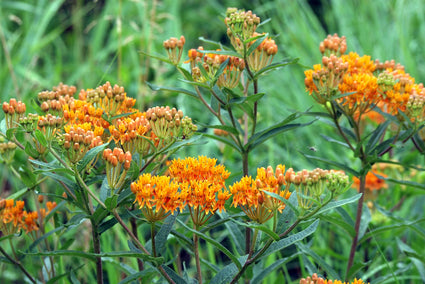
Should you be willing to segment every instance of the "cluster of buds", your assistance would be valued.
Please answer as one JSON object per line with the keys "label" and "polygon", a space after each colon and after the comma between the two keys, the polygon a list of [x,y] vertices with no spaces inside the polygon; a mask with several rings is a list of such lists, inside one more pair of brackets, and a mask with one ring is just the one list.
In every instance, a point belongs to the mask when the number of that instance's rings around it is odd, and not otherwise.
{"label": "cluster of buds", "polygon": [[311,277],[309,276],[306,278],[301,278],[299,284],[365,284],[365,282],[364,281],[360,279],[356,279],[352,282],[343,282],[340,280],[327,280],[322,278],[317,275],[317,273],[314,273]]}
{"label": "cluster of buds", "polygon": [[17,147],[18,146],[14,143],[9,141],[7,142],[4,141],[2,137],[0,137],[0,154],[3,160],[6,164],[10,164],[12,162],[15,150]]}
{"label": "cluster of buds", "polygon": [[399,63],[397,63],[396,65],[395,60],[387,60],[384,62],[380,62],[380,60],[376,58],[375,63],[376,67],[376,71],[380,72],[388,69],[393,70],[400,70],[404,71],[405,69],[405,67]]}
{"label": "cluster of buds", "polygon": [[151,138],[146,136],[151,128],[145,116],[139,116],[134,119],[128,117],[116,120],[109,128],[110,133],[116,144],[120,143],[119,144],[125,151],[129,151],[132,153],[138,152],[142,158],[148,154],[151,148],[151,144],[147,140]]}
{"label": "cluster of buds", "polygon": [[7,129],[13,128],[17,126],[19,122],[19,119],[23,117],[24,116],[26,111],[26,104],[13,98],[9,100],[9,103],[5,102],[3,102],[2,108],[5,114],[5,118],[6,124]]}
{"label": "cluster of buds", "polygon": [[34,114],[30,113],[28,115],[24,116],[19,119],[19,124],[24,128],[26,132],[30,133],[34,131],[37,127],[37,125],[39,118],[38,114]]}
{"label": "cluster of buds", "polygon": [[[198,51],[198,50],[203,50],[203,47],[199,47],[197,50],[191,49],[188,54],[192,69],[192,76],[195,81],[200,82],[207,82],[211,81],[216,77],[216,73],[219,69],[221,65],[227,61],[227,64],[223,71],[218,78],[216,83],[219,87],[234,88],[238,85],[242,72],[245,68],[245,64],[244,60],[238,57],[211,53],[202,53]],[[204,70],[199,69],[203,68]]]}
{"label": "cluster of buds", "polygon": [[297,194],[298,203],[301,208],[305,210],[310,209],[314,202],[321,204],[321,195],[325,192],[325,188],[334,193],[339,194],[346,190],[349,182],[347,175],[340,171],[328,170],[317,168],[311,171],[304,170],[296,172],[291,168],[287,170],[285,177],[286,183],[294,184]]}
{"label": "cluster of buds", "polygon": [[41,103],[40,106],[43,112],[48,112],[55,115],[59,115],[62,113],[64,104],[67,104],[75,98],[73,96],[76,91],[76,86],[69,86],[61,83],[57,86],[53,87],[53,91],[43,91],[38,94],[38,99]]}
{"label": "cluster of buds", "polygon": [[333,35],[328,35],[326,39],[320,43],[319,48],[320,52],[324,55],[329,56],[330,54],[334,54],[337,56],[339,56],[345,53],[347,49],[346,38],[345,36],[339,37],[336,33]]}
{"label": "cluster of buds", "polygon": [[239,53],[243,52],[244,48],[245,41],[253,36],[256,29],[260,22],[260,18],[251,12],[253,11],[247,11],[239,10],[235,8],[228,8],[226,12],[226,17],[224,21],[227,27],[227,34],[233,46]]}
{"label": "cluster of buds", "polygon": [[176,65],[179,63],[182,55],[183,49],[184,43],[185,45],[185,40],[184,36],[181,36],[180,39],[173,37],[163,42],[163,46],[166,50],[169,58],[172,63]]}
{"label": "cluster of buds", "polygon": [[124,183],[127,172],[130,167],[132,159],[132,155],[129,151],[125,152],[120,148],[115,148],[112,150],[108,148],[104,150],[103,154],[103,158],[106,162],[106,171],[107,179],[109,187],[113,190],[120,190]]}
{"label": "cluster of buds", "polygon": [[[38,128],[44,135],[44,136],[49,144],[56,138],[56,135],[59,130],[62,126],[64,121],[63,117],[53,115],[49,113],[47,115],[39,117],[38,122]],[[45,154],[47,149],[42,145],[39,142],[39,141],[34,138],[35,147],[40,154],[41,155]]]}
{"label": "cluster of buds", "polygon": [[385,93],[393,88],[393,87],[396,83],[393,73],[388,71],[389,70],[386,70],[378,74],[377,81],[377,83],[380,89],[383,93]]}
{"label": "cluster of buds", "polygon": [[95,89],[87,90],[82,90],[79,95],[79,99],[92,103],[94,107],[103,109],[108,116],[113,116],[119,114],[122,109],[130,108],[134,106],[135,100],[131,98],[127,98],[127,95],[123,87],[116,84],[112,87],[109,81],[104,84],[100,86]]}
{"label": "cluster of buds", "polygon": [[155,145],[158,145],[158,147],[163,147],[171,143],[180,138],[183,139],[189,138],[197,130],[197,126],[193,124],[191,118],[183,116],[183,112],[174,108],[170,109],[169,106],[163,107],[155,107],[151,108],[146,111],[146,118],[148,121],[152,131],[159,141],[155,141]]}
{"label": "cluster of buds", "polygon": [[317,102],[321,104],[325,104],[338,94],[339,89],[339,85],[341,82],[349,67],[348,62],[344,62],[341,58],[332,54],[329,56],[323,56],[322,61],[323,67],[319,65],[315,65],[314,70],[310,70],[306,71],[305,86],[306,84],[307,89],[310,89],[313,97]]}
{"label": "cluster of buds", "polygon": [[[248,62],[250,69],[255,72],[269,65],[278,51],[278,47],[273,39],[269,37],[263,40],[257,48],[250,54],[249,53]],[[255,40],[249,43],[249,45],[254,44]],[[260,34],[254,33],[254,36],[260,36]]]}
{"label": "cluster of buds", "polygon": [[67,153],[68,160],[73,164],[77,163],[82,159],[89,149],[93,148],[102,144],[102,140],[101,140],[100,136],[95,136],[92,130],[87,131],[82,128],[78,127],[74,128],[73,125],[63,136],[64,140],[63,142],[63,146]]}
{"label": "cluster of buds", "polygon": [[406,115],[410,118],[412,122],[422,123],[425,119],[424,115],[425,107],[425,89],[420,83],[418,90],[414,89],[413,90],[406,105]]}

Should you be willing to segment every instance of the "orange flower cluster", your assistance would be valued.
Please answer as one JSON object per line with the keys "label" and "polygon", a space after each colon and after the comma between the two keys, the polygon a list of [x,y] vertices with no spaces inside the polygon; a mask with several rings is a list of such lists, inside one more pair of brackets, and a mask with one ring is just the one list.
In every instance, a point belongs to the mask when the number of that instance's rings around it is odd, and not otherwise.
{"label": "orange flower cluster", "polygon": [[131,184],[131,190],[136,196],[135,200],[138,204],[143,214],[149,222],[155,222],[163,219],[172,214],[178,209],[183,210],[183,204],[179,190],[179,183],[172,181],[169,176],[153,176],[150,174],[144,174],[139,177],[139,179]]}
{"label": "orange flower cluster", "polygon": [[[200,82],[207,82],[213,80],[219,68],[222,64],[228,60],[227,66],[219,76],[216,84],[220,87],[234,88],[238,85],[242,72],[245,68],[245,64],[244,60],[238,57],[212,53],[203,53],[198,51],[203,49],[202,45],[197,49],[190,49],[188,53],[191,66],[192,76],[195,81]],[[201,64],[203,70],[200,69],[199,64]]]}
{"label": "orange flower cluster", "polygon": [[121,145],[125,151],[129,151],[133,153],[138,152],[142,157],[148,155],[151,145],[147,140],[151,138],[150,135],[150,127],[149,123],[146,118],[144,113],[136,113],[140,116],[133,118],[134,116],[117,119],[114,124],[109,127],[109,129],[111,136],[114,140],[117,145]]}
{"label": "orange flower cluster", "polygon": [[307,278],[302,278],[299,283],[300,284],[365,284],[367,283],[360,279],[354,279],[354,281],[350,282],[343,282],[340,280],[327,280],[320,277],[315,273],[310,277],[309,275]]}
{"label": "orange flower cluster", "polygon": [[131,184],[131,190],[136,196],[135,203],[137,201],[145,217],[152,222],[160,220],[177,210],[183,211],[186,206],[188,206],[194,223],[198,226],[202,226],[217,210],[224,211],[224,205],[230,194],[225,187],[225,180],[229,177],[230,173],[225,169],[223,165],[216,165],[217,160],[200,155],[197,159],[189,157],[184,159],[173,160],[169,169],[170,176],[152,176],[149,174],[144,174],[139,177],[138,181]]}
{"label": "orange flower cluster", "polygon": [[[280,212],[285,208],[285,203],[271,196],[264,192],[265,191],[274,193],[286,199],[290,197],[291,193],[288,191],[289,185],[286,185],[284,173],[285,171],[285,166],[281,165],[277,165],[275,173],[270,165],[267,169],[263,168],[257,168],[257,175],[255,181],[249,176],[243,177],[240,181],[229,187],[233,197],[232,205],[235,207],[240,206],[242,209],[250,219],[261,224],[272,218],[277,210]],[[282,189],[285,184],[286,186]]]}
{"label": "orange flower cluster", "polygon": [[[367,193],[373,193],[371,192],[375,191],[388,188],[388,186],[385,181],[384,179],[377,177],[377,175],[381,176],[385,178],[387,177],[387,175],[381,172],[374,169],[373,170],[368,172],[366,176],[366,185],[365,185]],[[360,185],[360,181],[357,177],[353,177],[353,187],[359,190]]]}
{"label": "orange flower cluster", "polygon": [[213,213],[217,210],[224,211],[224,204],[230,196],[230,194],[225,187],[225,181],[230,174],[223,165],[216,165],[217,160],[203,156],[199,156],[198,159],[190,157],[183,159],[173,160],[169,169],[170,176],[176,181],[181,184],[181,198],[183,202],[183,206],[188,205],[193,219],[194,223],[201,226],[213,215],[207,216],[209,212]]}
{"label": "orange flower cluster", "polygon": [[103,151],[103,158],[106,162],[106,172],[108,184],[111,189],[120,189],[124,183],[126,174],[130,167],[132,159],[132,155],[129,151],[125,152],[120,148],[115,148],[112,150],[108,148]]}
{"label": "orange flower cluster", "polygon": [[38,227],[39,216],[42,218],[46,217],[56,206],[56,202],[46,202],[47,211],[44,207],[39,211],[28,212],[24,210],[25,202],[23,201],[16,201],[16,202],[12,199],[0,199],[0,230],[4,235],[8,235],[13,234],[17,232],[22,229],[28,233],[38,230],[39,226]]}
{"label": "orange flower cluster", "polygon": [[[404,67],[392,61],[382,63],[378,61],[372,61],[370,56],[360,56],[352,51],[345,56],[346,46],[345,37],[339,38],[336,34],[327,38],[320,45],[320,51],[325,55],[322,59],[322,65],[314,65],[313,69],[305,71],[305,81],[306,89],[318,103],[325,105],[330,101],[334,101],[338,103],[347,115],[363,119],[362,116],[377,107],[383,111],[396,116],[401,109],[413,121],[422,122],[425,108],[425,92],[422,84],[415,84],[414,79],[404,71]],[[402,116],[397,117],[402,120]]]}
{"label": "orange flower cluster", "polygon": [[24,115],[26,111],[26,104],[20,101],[15,101],[17,100],[13,98],[9,100],[9,103],[5,102],[3,102],[2,107],[3,111],[5,114],[5,120],[7,129],[13,128],[18,126],[19,120],[20,118],[24,117]]}

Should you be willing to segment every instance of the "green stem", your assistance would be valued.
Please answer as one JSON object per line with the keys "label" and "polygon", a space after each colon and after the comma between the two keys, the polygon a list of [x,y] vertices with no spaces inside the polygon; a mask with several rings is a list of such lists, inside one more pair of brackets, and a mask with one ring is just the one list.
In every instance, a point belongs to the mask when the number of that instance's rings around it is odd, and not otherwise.
{"label": "green stem", "polygon": [[155,222],[152,222],[151,225],[151,236],[152,250],[152,254],[155,258],[157,255],[156,251],[155,236]]}
{"label": "green stem", "polygon": [[[197,276],[199,284],[202,284],[202,276],[200,263],[199,250],[199,237],[197,234],[193,234],[194,247],[194,251],[196,264],[197,272]],[[198,228],[195,224],[193,229],[198,230]]]}
{"label": "green stem", "polygon": [[356,250],[358,242],[359,230],[361,222],[362,211],[363,207],[365,188],[366,178],[366,174],[363,174],[360,178],[360,184],[359,193],[361,193],[362,194],[358,202],[356,217],[355,228],[355,234],[351,247],[347,266],[346,271],[345,279],[348,281],[349,271],[351,268],[353,264]]}
{"label": "green stem", "polygon": [[[93,245],[94,253],[99,254],[101,253],[100,242],[99,236],[100,237],[97,227],[97,224],[92,220],[91,221],[92,229]],[[97,282],[98,284],[102,284],[103,282],[103,275],[102,260],[100,256],[96,258],[96,264]]]}
{"label": "green stem", "polygon": [[37,283],[37,282],[26,269],[22,265],[19,261],[16,260],[12,257],[4,250],[2,246],[0,246],[0,252],[11,262],[15,265],[19,267],[19,268],[29,279],[32,283]]}

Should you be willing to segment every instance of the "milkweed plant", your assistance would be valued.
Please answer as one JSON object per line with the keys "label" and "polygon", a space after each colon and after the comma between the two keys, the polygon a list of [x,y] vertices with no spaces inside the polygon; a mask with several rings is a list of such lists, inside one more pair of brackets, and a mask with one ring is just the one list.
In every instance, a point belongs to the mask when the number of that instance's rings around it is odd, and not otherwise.
{"label": "milkweed plant", "polygon": [[[220,45],[220,49],[186,46],[184,36],[163,39],[164,55],[146,55],[174,66],[188,89],[148,84],[154,90],[177,91],[200,102],[215,124],[192,120],[190,114],[171,106],[157,106],[146,109],[135,108],[137,102],[121,86],[107,82],[89,89],[81,89],[61,83],[50,90],[44,90],[32,99],[33,113],[27,111],[28,103],[13,98],[2,103],[4,118],[1,123],[1,160],[26,186],[0,201],[0,250],[4,269],[20,270],[20,280],[30,283],[78,282],[82,273],[89,274],[99,283],[165,283],[259,283],[268,275],[279,274],[296,283],[374,283],[366,269],[371,265],[358,254],[363,250],[364,223],[372,210],[368,200],[386,185],[387,176],[379,166],[388,163],[395,166],[398,162],[391,154],[394,146],[412,141],[421,154],[425,149],[419,133],[424,123],[425,88],[408,74],[403,66],[393,61],[382,62],[347,50],[346,38],[333,34],[317,45],[323,61],[305,71],[306,92],[298,96],[311,96],[317,104],[311,108],[301,105],[296,113],[284,113],[277,124],[259,127],[259,105],[267,94],[259,91],[264,76],[278,76],[281,68],[298,63],[298,59],[279,59],[277,44],[258,16],[251,11],[227,8],[223,28],[231,46]],[[305,155],[312,163],[311,169],[294,169],[283,162],[250,170],[253,149],[261,148],[265,142],[298,128],[306,129],[323,122],[332,126],[339,140],[332,140],[353,154],[354,162],[350,166],[321,157]],[[319,251],[314,252],[311,243],[335,211],[345,215],[336,222],[347,231],[345,249],[340,257],[346,269],[335,271]],[[201,147],[206,139],[229,146],[239,162],[238,168],[228,168],[217,159],[208,156],[180,157],[177,152],[183,147]],[[27,164],[18,168],[14,156],[18,152],[27,158]],[[286,267],[303,267],[295,278]],[[319,169],[312,164],[319,159],[329,167]],[[115,246],[110,244],[115,237],[125,241]],[[345,209],[357,207],[351,219]]]}

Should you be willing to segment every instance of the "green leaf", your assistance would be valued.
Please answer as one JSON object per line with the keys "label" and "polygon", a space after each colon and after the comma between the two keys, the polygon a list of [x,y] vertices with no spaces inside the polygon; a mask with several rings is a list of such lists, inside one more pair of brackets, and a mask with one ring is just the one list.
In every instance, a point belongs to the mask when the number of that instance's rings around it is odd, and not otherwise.
{"label": "green leaf", "polygon": [[110,229],[118,223],[118,222],[115,218],[111,218],[111,219],[106,220],[100,223],[98,231],[99,231],[99,234],[103,234],[105,232]]}
{"label": "green leaf", "polygon": [[273,239],[276,241],[277,241],[280,239],[279,235],[274,232],[271,229],[264,225],[252,223],[248,223],[241,222],[231,217],[232,221],[241,226],[262,231],[268,235]]}
{"label": "green leaf", "polygon": [[255,102],[261,99],[265,94],[266,93],[258,93],[253,95],[247,96],[241,96],[236,98],[232,98],[229,102],[230,105],[235,105],[242,104],[250,102],[251,103]]}
{"label": "green leaf", "polygon": [[208,134],[204,133],[200,134],[204,137],[210,138],[218,141],[228,145],[240,153],[242,152],[242,151],[238,145],[232,140],[215,135]]}
{"label": "green leaf", "polygon": [[322,214],[330,210],[355,202],[360,199],[360,198],[362,195],[363,194],[359,193],[348,198],[341,200],[335,200],[330,202],[319,210],[317,214]]}
{"label": "green leaf", "polygon": [[40,154],[36,149],[33,144],[27,141],[25,144],[25,153],[29,156],[34,158],[38,158],[40,155]]}
{"label": "green leaf", "polygon": [[18,170],[18,172],[20,176],[21,181],[29,188],[33,188],[37,183],[37,177],[30,169],[30,168],[24,165],[21,165]]}
{"label": "green leaf", "polygon": [[25,252],[26,255],[39,256],[54,256],[52,257],[61,256],[74,256],[84,258],[95,261],[97,257],[133,257],[140,258],[146,261],[148,261],[156,265],[162,264],[165,260],[161,257],[155,257],[142,253],[138,253],[130,251],[122,251],[106,252],[95,254],[97,253],[90,253],[81,251],[71,250],[54,250],[56,251],[44,252],[35,252],[33,253],[29,252]]}
{"label": "green leaf", "polygon": [[269,255],[277,252],[309,236],[315,232],[318,226],[320,220],[316,220],[309,226],[304,230],[295,234],[289,236],[277,242],[272,243],[262,256],[262,258]]}
{"label": "green leaf", "polygon": [[[241,255],[245,254],[245,240],[245,236],[240,227],[238,227],[235,223],[231,222],[226,222],[225,225],[226,229],[229,233],[229,237],[235,246],[239,255]],[[228,214],[229,213],[223,212],[219,213],[215,213],[217,214],[224,220],[230,220],[231,216],[230,218]],[[234,214],[232,217],[236,217]]]}
{"label": "green leaf", "polygon": [[145,52],[145,51],[142,50],[140,51],[139,52],[144,55],[161,61],[169,64],[174,65],[169,59],[169,58],[159,54],[150,54]]}
{"label": "green leaf", "polygon": [[163,224],[158,232],[155,236],[155,240],[156,248],[158,255],[163,255],[165,252],[167,242],[168,238],[169,235],[178,216],[178,212],[173,215],[169,215],[164,221]]}
{"label": "green leaf", "polygon": [[109,197],[105,200],[105,206],[106,206],[108,210],[112,210],[116,208],[117,205],[118,195],[114,194],[113,196]]}
{"label": "green leaf", "polygon": [[388,182],[390,182],[403,185],[409,186],[420,189],[425,189],[425,184],[412,181],[406,180],[401,180],[385,177],[378,174],[375,174],[375,176]]}
{"label": "green leaf", "polygon": [[266,66],[258,71],[253,75],[254,79],[256,79],[261,75],[264,73],[271,71],[277,70],[283,67],[288,65],[295,64],[299,61],[299,58],[294,58],[296,59],[286,59],[279,62],[273,63],[269,65]]}
{"label": "green leaf", "polygon": [[333,161],[323,158],[315,156],[307,155],[308,154],[303,154],[307,159],[320,161],[325,163],[329,165],[335,166],[345,171],[346,172],[350,173],[357,177],[360,176],[360,173],[353,169],[349,167],[344,164],[337,162]]}
{"label": "green leaf", "polygon": [[290,210],[287,208],[280,214],[279,215],[277,226],[277,233],[281,234],[282,233],[286,231],[295,220],[297,214],[298,215],[299,215],[298,211],[295,207],[299,205],[297,200],[296,193],[292,193],[288,200],[285,199],[283,202],[287,202],[288,206],[293,210]]}
{"label": "green leaf", "polygon": [[300,117],[302,113],[297,112],[292,114],[286,118],[281,122],[274,125],[251,136],[247,143],[244,147],[248,152],[255,148],[262,143],[274,136],[283,132],[312,124],[315,120],[307,123],[301,124],[302,123],[294,124],[288,124],[291,122]]}
{"label": "green leaf", "polygon": [[33,133],[35,137],[40,144],[45,147],[48,147],[48,143],[44,135],[41,131],[42,130],[36,129]]}
{"label": "green leaf", "polygon": [[[189,284],[181,277],[173,270],[166,265],[162,265],[162,267],[170,277],[176,284]],[[159,271],[158,272],[159,274]]]}
{"label": "green leaf", "polygon": [[182,88],[176,87],[172,87],[158,86],[148,82],[145,83],[154,91],[168,91],[180,93],[186,94],[193,97],[198,99],[198,95],[194,92]]}
{"label": "green leaf", "polygon": [[280,267],[282,265],[292,260],[300,254],[298,253],[293,253],[290,257],[286,257],[278,260],[274,262],[270,265],[260,270],[261,271],[257,274],[254,274],[254,278],[252,278],[251,283],[262,283],[262,282],[264,279],[266,277],[272,272],[276,269]]}
{"label": "green leaf", "polygon": [[[219,284],[223,284],[230,283],[231,281],[236,275],[239,271],[238,267],[234,264],[236,263],[232,263],[228,265],[227,265],[217,273],[215,275],[211,280],[210,283]],[[239,263],[245,263],[248,257],[249,256],[242,256],[236,261]]]}
{"label": "green leaf", "polygon": [[386,131],[388,127],[391,123],[392,122],[388,120],[383,123],[379,124],[379,125],[374,131],[369,134],[370,135],[370,139],[368,141],[366,145],[365,150],[367,154],[371,154],[375,148],[375,146],[382,138]]}
{"label": "green leaf", "polygon": [[237,266],[240,270],[242,268],[241,264],[233,254],[226,248],[220,243],[212,238],[200,232],[189,227],[180,220],[176,219],[186,230],[190,231],[195,234],[202,238],[206,241],[213,245],[231,259]]}
{"label": "green leaf", "polygon": [[20,190],[19,191],[14,193],[14,194],[8,196],[7,199],[11,199],[15,200],[19,199],[30,190],[28,188],[24,188]]}
{"label": "green leaf", "polygon": [[397,239],[397,244],[400,250],[406,254],[416,267],[421,277],[423,283],[424,281],[425,283],[425,258],[422,253],[420,253],[416,251],[409,246],[398,238]]}
{"label": "green leaf", "polygon": [[413,221],[409,221],[401,222],[394,224],[386,226],[382,226],[375,229],[371,230],[367,233],[359,240],[359,244],[365,241],[368,241],[370,238],[375,237],[379,234],[382,233],[389,231],[393,231],[407,228],[416,232],[418,236],[424,240],[425,240],[425,233],[420,230],[416,230],[418,229],[414,227],[416,226],[414,225],[419,224],[425,222],[425,218],[421,218],[423,219],[418,219]]}
{"label": "green leaf", "polygon": [[230,58],[228,58],[222,63],[221,63],[218,69],[214,75],[214,77],[211,82],[211,85],[214,86],[219,78],[223,73],[225,69],[228,65],[230,60]]}
{"label": "green leaf", "polygon": [[160,273],[153,268],[150,268],[146,269],[146,267],[143,271],[132,274],[128,276],[124,279],[119,282],[118,284],[121,284],[134,283],[134,281],[138,279],[142,279],[147,276],[151,274],[156,274]]}
{"label": "green leaf", "polygon": [[47,284],[51,284],[58,283],[58,281],[62,278],[66,276],[68,276],[70,275],[72,271],[76,271],[85,266],[85,264],[83,264],[81,265],[76,268],[71,268],[73,269],[69,271],[62,274],[56,276],[50,279],[45,283]]}
{"label": "green leaf", "polygon": [[322,220],[328,222],[337,226],[345,230],[346,234],[347,232],[349,236],[354,237],[355,233],[355,231],[352,225],[347,223],[339,217],[335,217],[328,215],[321,215],[319,216],[320,220]]}
{"label": "green leaf", "polygon": [[[328,264],[324,261],[324,259],[317,254],[312,250],[305,245],[300,242],[299,242],[295,245],[302,251],[304,255],[308,255],[312,257],[318,265],[326,271],[328,275],[327,279],[331,278],[336,279],[341,279],[341,278],[335,270]],[[331,277],[328,276],[330,275]]]}
{"label": "green leaf", "polygon": [[267,33],[263,35],[257,35],[259,36],[252,37],[244,41],[244,44],[247,44],[255,40],[255,42],[251,44],[246,53],[246,56],[248,56],[253,52],[254,52],[257,47],[268,37],[268,33]]}
{"label": "green leaf", "polygon": [[88,164],[92,162],[99,153],[109,146],[109,143],[107,143],[95,147],[91,149],[87,152],[83,158],[78,164],[78,171],[80,172],[86,168]]}
{"label": "green leaf", "polygon": [[[298,215],[299,215],[299,212],[297,208],[296,209],[296,205],[288,200],[279,195],[275,193],[264,190],[263,191],[263,192],[270,196],[274,197],[275,198],[284,203],[290,207],[292,211]],[[292,197],[292,194],[291,195]]]}
{"label": "green leaf", "polygon": [[233,127],[225,125],[208,125],[200,123],[197,123],[197,125],[198,125],[205,128],[210,128],[223,130],[236,135],[239,135],[239,133],[237,129]]}

